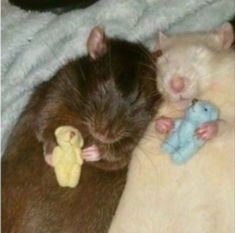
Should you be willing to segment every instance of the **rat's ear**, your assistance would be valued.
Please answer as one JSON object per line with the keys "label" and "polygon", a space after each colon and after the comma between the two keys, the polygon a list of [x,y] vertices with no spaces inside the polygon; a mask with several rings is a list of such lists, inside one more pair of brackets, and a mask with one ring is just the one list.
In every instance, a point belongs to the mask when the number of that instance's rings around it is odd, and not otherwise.
{"label": "rat's ear", "polygon": [[159,50],[159,49],[151,53],[151,55],[154,61],[156,62],[158,58],[162,56],[163,54],[162,50]]}
{"label": "rat's ear", "polygon": [[233,43],[235,38],[234,37],[234,33],[232,25],[230,23],[226,22],[227,23],[224,23],[221,27],[217,28],[216,32],[219,37],[220,42],[221,42],[223,47],[227,49],[231,47]]}
{"label": "rat's ear", "polygon": [[101,27],[97,26],[93,28],[90,33],[87,42],[87,49],[89,54],[91,58],[95,60],[96,59],[104,55],[107,51],[107,41],[104,30]]}
{"label": "rat's ear", "polygon": [[158,40],[155,47],[155,51],[158,50],[160,50],[164,48],[169,39],[164,33],[160,31],[158,35]]}

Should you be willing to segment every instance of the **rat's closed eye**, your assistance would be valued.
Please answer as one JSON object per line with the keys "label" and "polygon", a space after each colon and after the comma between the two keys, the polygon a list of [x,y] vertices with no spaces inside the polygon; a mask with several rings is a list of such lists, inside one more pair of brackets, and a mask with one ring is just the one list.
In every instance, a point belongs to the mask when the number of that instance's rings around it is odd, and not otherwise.
{"label": "rat's closed eye", "polygon": [[141,91],[140,90],[136,90],[132,96],[131,95],[130,102],[131,107],[132,106],[136,104],[140,98],[141,96]]}

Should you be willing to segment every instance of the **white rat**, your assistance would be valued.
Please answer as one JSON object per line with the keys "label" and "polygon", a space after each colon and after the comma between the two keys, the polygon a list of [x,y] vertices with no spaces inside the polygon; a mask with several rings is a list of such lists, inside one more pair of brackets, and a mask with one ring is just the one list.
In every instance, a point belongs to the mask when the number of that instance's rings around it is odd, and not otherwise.
{"label": "white rat", "polygon": [[[177,35],[170,37],[168,37],[162,33],[159,34],[159,39],[155,50],[161,50],[162,54],[158,59],[157,63],[158,75],[158,86],[165,99],[175,104],[179,108],[183,109],[190,104],[194,98],[199,98],[210,89],[212,89],[217,80],[226,77],[229,70],[232,71],[235,64],[235,54],[234,50],[230,49],[234,41],[234,34],[232,26],[230,23],[225,23],[216,30],[204,33],[192,33]],[[217,122],[207,123],[197,130],[197,134],[200,138],[208,140],[212,138],[217,134],[218,128]],[[156,120],[156,128],[161,133],[166,133],[172,129],[174,123],[171,118],[161,117]]]}

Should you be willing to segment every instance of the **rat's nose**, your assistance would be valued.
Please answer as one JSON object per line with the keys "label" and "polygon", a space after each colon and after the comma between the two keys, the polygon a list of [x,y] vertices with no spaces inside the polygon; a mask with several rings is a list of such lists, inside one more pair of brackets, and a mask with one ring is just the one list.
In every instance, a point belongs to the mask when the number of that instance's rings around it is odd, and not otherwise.
{"label": "rat's nose", "polygon": [[93,132],[93,136],[98,140],[104,143],[108,143],[113,141],[114,139],[114,137],[110,131],[110,130],[107,129],[107,127],[99,127],[95,128]]}
{"label": "rat's nose", "polygon": [[96,129],[94,132],[95,135],[97,139],[99,139],[103,141],[104,141],[108,138],[108,134],[107,130],[103,129]]}
{"label": "rat's nose", "polygon": [[181,77],[173,77],[175,78],[171,79],[170,83],[170,87],[175,93],[179,93],[183,91],[185,87],[185,78]]}

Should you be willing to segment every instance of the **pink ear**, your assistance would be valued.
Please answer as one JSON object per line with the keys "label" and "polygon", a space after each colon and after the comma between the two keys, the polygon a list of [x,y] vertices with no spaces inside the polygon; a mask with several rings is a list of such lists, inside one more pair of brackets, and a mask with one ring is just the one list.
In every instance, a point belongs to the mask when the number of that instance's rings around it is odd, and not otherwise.
{"label": "pink ear", "polygon": [[231,24],[227,22],[228,23],[225,23],[220,27],[217,29],[217,32],[219,36],[221,42],[223,46],[223,47],[227,49],[231,47],[233,43],[235,38],[234,37],[234,33],[233,28]]}
{"label": "pink ear", "polygon": [[163,49],[163,48],[168,40],[168,38],[164,33],[160,31],[158,35],[158,40],[155,47],[155,50],[159,50]]}
{"label": "pink ear", "polygon": [[91,58],[95,60],[96,59],[104,55],[107,51],[107,42],[105,34],[103,29],[97,26],[91,30],[91,31],[87,41],[87,49],[89,54]]}

